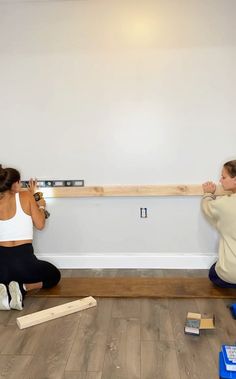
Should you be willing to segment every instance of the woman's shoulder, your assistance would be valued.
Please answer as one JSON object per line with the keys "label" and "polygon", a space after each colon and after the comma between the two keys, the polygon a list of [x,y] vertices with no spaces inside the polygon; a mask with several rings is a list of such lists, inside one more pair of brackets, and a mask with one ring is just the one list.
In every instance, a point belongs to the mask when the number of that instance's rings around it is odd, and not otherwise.
{"label": "woman's shoulder", "polygon": [[19,194],[20,200],[25,201],[30,201],[32,198],[32,194],[28,191],[20,191]]}
{"label": "woman's shoulder", "polygon": [[215,200],[214,201],[214,206],[217,208],[224,208],[230,206],[236,207],[236,198],[235,194],[234,196],[230,194],[228,194],[221,196],[217,196]]}
{"label": "woman's shoulder", "polygon": [[31,216],[31,204],[33,196],[29,191],[20,191],[19,193],[19,197],[20,203],[22,208],[25,213]]}
{"label": "woman's shoulder", "polygon": [[25,190],[21,190],[19,193],[20,197],[24,198],[22,197],[28,197],[29,193],[29,191]]}

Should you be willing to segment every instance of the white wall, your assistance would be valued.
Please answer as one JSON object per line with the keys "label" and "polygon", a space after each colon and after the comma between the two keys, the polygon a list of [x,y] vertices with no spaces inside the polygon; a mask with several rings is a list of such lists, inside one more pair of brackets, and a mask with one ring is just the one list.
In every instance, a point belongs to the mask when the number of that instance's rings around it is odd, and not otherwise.
{"label": "white wall", "polygon": [[[21,169],[23,180],[32,176],[51,179],[84,179],[86,185],[135,184],[200,183],[208,179],[218,180],[222,162],[235,157],[236,121],[235,92],[236,36],[234,22],[236,4],[234,0],[155,0],[21,1],[0,0],[0,77],[1,163]],[[48,203],[51,216],[44,231],[36,234],[35,248],[38,254],[64,267],[207,267],[214,260],[217,249],[217,236],[204,220],[199,209],[199,198],[163,198],[50,199]],[[140,220],[139,207],[148,207],[148,219]]]}

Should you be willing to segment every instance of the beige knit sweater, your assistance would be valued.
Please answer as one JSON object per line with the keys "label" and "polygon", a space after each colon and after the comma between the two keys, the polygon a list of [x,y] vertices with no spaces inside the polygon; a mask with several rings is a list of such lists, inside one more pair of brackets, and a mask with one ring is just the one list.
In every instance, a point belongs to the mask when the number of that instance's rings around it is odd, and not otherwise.
{"label": "beige knit sweater", "polygon": [[203,196],[201,204],[203,212],[208,220],[218,231],[220,235],[219,250],[219,254],[217,263],[215,268],[218,276],[223,280],[230,283],[236,283],[236,193],[231,195],[227,195],[216,197],[212,194],[208,193]]}

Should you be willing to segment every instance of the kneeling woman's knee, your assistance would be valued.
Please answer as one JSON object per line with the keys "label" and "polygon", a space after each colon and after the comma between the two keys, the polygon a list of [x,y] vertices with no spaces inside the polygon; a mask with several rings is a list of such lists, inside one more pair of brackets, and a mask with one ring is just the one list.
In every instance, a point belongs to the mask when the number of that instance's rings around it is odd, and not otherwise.
{"label": "kneeling woman's knee", "polygon": [[210,269],[208,275],[209,279],[213,282],[214,282],[217,276],[216,273],[215,268],[215,264],[213,264]]}
{"label": "kneeling woman's knee", "polygon": [[54,265],[50,264],[50,274],[43,282],[43,288],[50,288],[58,284],[61,278],[61,274],[60,272]]}
{"label": "kneeling woman's knee", "polygon": [[57,285],[59,282],[61,278],[61,273],[56,267],[55,278],[54,276],[55,284],[53,285]]}

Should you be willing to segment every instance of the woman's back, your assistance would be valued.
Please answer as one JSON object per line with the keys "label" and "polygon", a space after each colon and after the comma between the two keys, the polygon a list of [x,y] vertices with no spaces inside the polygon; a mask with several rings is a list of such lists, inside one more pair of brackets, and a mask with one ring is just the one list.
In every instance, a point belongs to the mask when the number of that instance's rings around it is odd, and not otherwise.
{"label": "woman's back", "polygon": [[[7,220],[13,218],[16,212],[16,194],[11,192],[8,192],[4,197],[0,199],[0,220]],[[19,193],[20,203],[23,210],[27,215],[31,216],[30,211],[30,205],[28,197],[26,192],[21,192]]]}
{"label": "woman's back", "polygon": [[30,212],[30,204],[29,197],[28,193],[15,193],[9,191],[0,201],[0,246],[14,246],[25,243],[32,242],[33,236],[33,224]]}

